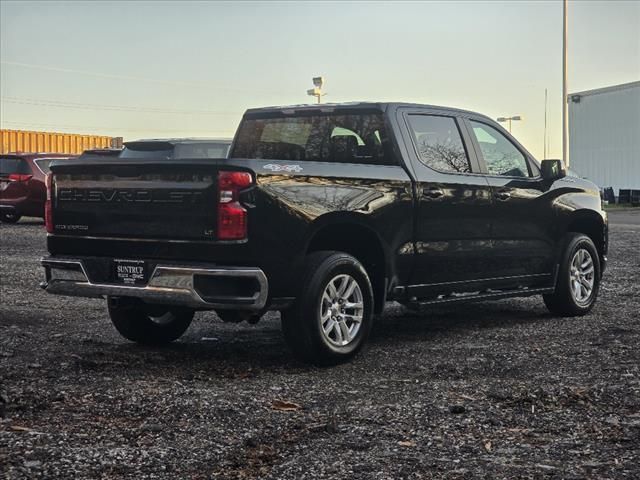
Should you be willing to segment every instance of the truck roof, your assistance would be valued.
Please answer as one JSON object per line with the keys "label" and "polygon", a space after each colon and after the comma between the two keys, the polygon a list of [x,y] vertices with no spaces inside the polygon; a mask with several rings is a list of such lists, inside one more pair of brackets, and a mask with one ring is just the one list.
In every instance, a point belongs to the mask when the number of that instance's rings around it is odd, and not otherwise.
{"label": "truck roof", "polygon": [[253,108],[246,110],[245,115],[254,115],[268,113],[275,113],[279,112],[286,113],[293,113],[297,111],[312,111],[316,110],[328,112],[334,110],[360,110],[379,110],[383,112],[390,108],[407,107],[414,107],[434,109],[456,113],[463,113],[476,115],[488,118],[484,115],[477,112],[457,108],[433,105],[403,102],[343,102],[341,103],[305,104],[282,106],[272,106],[257,108]]}

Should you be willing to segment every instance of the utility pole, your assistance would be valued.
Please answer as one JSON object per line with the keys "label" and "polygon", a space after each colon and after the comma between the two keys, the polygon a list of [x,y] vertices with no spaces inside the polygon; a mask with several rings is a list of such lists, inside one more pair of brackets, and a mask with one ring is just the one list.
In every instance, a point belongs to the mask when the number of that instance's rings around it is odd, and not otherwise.
{"label": "utility pole", "polygon": [[543,146],[544,144],[543,151],[543,159],[547,159],[547,111],[548,97],[548,93],[547,88],[545,88],[544,119],[544,133]]}
{"label": "utility pole", "polygon": [[315,77],[311,80],[313,80],[314,88],[306,91],[309,96],[313,96],[317,98],[317,103],[320,104],[321,102],[321,97],[325,95],[322,91],[322,89],[324,82],[324,77],[320,76],[321,77]]}
{"label": "utility pole", "polygon": [[568,24],[567,19],[567,10],[568,0],[563,0],[563,50],[562,59],[563,63],[562,67],[563,75],[562,98],[562,147],[563,161],[565,168],[569,168],[568,145],[568,112],[567,69],[567,28]]}

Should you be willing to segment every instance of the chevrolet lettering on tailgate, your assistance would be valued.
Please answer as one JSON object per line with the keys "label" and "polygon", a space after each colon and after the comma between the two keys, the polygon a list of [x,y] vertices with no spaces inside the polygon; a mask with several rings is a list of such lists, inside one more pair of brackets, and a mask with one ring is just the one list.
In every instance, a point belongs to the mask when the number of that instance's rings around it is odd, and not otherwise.
{"label": "chevrolet lettering on tailgate", "polygon": [[165,191],[136,189],[118,190],[96,190],[82,189],[62,188],[58,190],[58,200],[62,202],[72,201],[77,202],[110,203],[197,203],[202,200],[202,192],[182,190],[174,191]]}

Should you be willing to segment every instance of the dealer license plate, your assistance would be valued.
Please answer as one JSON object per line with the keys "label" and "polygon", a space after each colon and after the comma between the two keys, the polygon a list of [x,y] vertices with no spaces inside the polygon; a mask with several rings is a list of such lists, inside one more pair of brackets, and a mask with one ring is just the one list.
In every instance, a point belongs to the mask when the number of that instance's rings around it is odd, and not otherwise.
{"label": "dealer license plate", "polygon": [[122,283],[128,285],[137,285],[146,284],[148,270],[146,262],[142,260],[116,259],[113,262],[113,266],[114,278],[117,283]]}

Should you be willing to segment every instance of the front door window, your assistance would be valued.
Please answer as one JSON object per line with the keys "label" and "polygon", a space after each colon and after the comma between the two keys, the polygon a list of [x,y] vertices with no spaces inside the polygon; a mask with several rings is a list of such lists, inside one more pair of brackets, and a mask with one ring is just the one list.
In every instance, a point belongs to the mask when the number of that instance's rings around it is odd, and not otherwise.
{"label": "front door window", "polygon": [[471,121],[472,128],[479,145],[487,167],[489,175],[495,175],[511,177],[531,177],[525,156],[504,135],[494,128],[488,125],[475,121]]}

